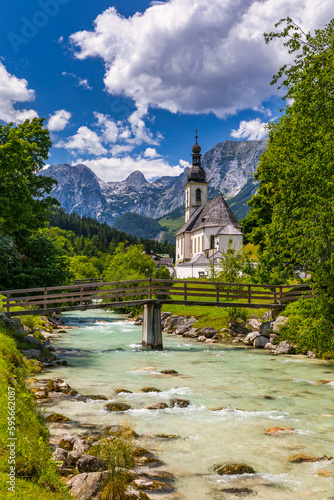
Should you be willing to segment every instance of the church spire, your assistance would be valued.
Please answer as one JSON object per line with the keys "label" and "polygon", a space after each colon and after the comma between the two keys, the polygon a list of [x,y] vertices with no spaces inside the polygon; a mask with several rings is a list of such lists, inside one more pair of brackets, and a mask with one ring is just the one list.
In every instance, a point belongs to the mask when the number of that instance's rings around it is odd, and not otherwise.
{"label": "church spire", "polygon": [[199,182],[205,182],[206,180],[206,176],[205,172],[201,166],[201,148],[198,143],[198,130],[196,130],[196,142],[192,149],[193,154],[192,155],[192,166],[187,175],[188,182],[192,181]]}

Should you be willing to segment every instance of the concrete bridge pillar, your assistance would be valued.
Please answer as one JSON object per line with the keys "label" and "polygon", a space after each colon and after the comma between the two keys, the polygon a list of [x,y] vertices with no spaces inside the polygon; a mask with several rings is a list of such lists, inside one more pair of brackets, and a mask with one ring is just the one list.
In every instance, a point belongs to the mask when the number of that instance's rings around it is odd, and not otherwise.
{"label": "concrete bridge pillar", "polygon": [[152,302],[144,304],[142,346],[148,349],[162,350],[163,348],[162,334],[161,319],[161,304],[157,302]]}

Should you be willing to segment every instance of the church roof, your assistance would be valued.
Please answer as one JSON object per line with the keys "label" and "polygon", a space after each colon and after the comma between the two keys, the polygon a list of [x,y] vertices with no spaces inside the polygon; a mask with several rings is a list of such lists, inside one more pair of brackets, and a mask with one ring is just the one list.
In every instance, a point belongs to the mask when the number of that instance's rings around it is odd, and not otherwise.
{"label": "church roof", "polygon": [[216,235],[214,236],[221,235],[241,235],[243,234],[239,229],[232,225],[228,225],[223,227],[216,233]]}
{"label": "church roof", "polygon": [[195,182],[206,182],[206,174],[200,164],[198,165],[192,165],[192,166],[188,172],[187,175],[188,182],[194,181]]}
{"label": "church roof", "polygon": [[206,227],[210,227],[214,226],[224,228],[227,226],[232,226],[241,230],[241,226],[228,206],[222,195],[219,196],[199,207],[184,225],[177,233],[177,235],[187,232],[192,232]]}

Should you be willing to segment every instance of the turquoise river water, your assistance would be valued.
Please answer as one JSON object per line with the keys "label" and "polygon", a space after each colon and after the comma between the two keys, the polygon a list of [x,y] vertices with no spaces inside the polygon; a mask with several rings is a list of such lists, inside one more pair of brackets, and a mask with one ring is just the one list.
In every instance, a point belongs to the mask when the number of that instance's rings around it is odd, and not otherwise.
{"label": "turquoise river water", "polygon": [[[64,357],[71,366],[49,369],[47,377],[61,377],[81,394],[105,395],[112,401],[127,402],[132,409],[121,414],[104,411],[105,401],[99,400],[55,402],[46,412],[59,412],[82,423],[108,425],[126,422],[144,437],[139,445],[152,449],[164,463],[163,469],[176,474],[175,494],[148,494],[153,499],[230,500],[241,497],[271,500],[311,499],[322,500],[334,499],[334,460],[302,463],[290,463],[291,455],[334,456],[334,363],[295,356],[274,356],[262,351],[221,344],[204,344],[165,334],[163,351],[148,351],[141,348],[141,328],[120,315],[97,310],[63,314],[65,323],[75,327],[54,342],[55,347],[78,350]],[[257,471],[255,475],[217,476],[211,467],[222,463],[239,462],[252,466]],[[172,398],[188,399],[193,404],[185,409],[175,408],[155,411],[145,410],[143,406],[155,402],[168,402]],[[268,436],[264,431],[273,426],[294,429]],[[137,391],[148,386],[156,387],[163,392],[143,394]],[[178,439],[167,440],[158,438],[157,434],[172,434],[182,436]],[[175,369],[180,376],[166,376],[159,372],[164,369]],[[114,389],[121,387],[134,392],[116,395]]]}

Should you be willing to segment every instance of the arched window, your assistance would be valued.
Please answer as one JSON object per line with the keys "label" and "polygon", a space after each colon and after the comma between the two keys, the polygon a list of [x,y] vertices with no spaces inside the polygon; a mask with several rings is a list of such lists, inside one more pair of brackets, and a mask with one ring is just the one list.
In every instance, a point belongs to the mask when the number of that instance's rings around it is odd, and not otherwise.
{"label": "arched window", "polygon": [[197,188],[199,189],[196,189],[196,204],[199,205],[201,204],[201,189]]}
{"label": "arched window", "polygon": [[214,235],[211,235],[210,238],[210,249],[214,249],[215,247],[215,239]]}

